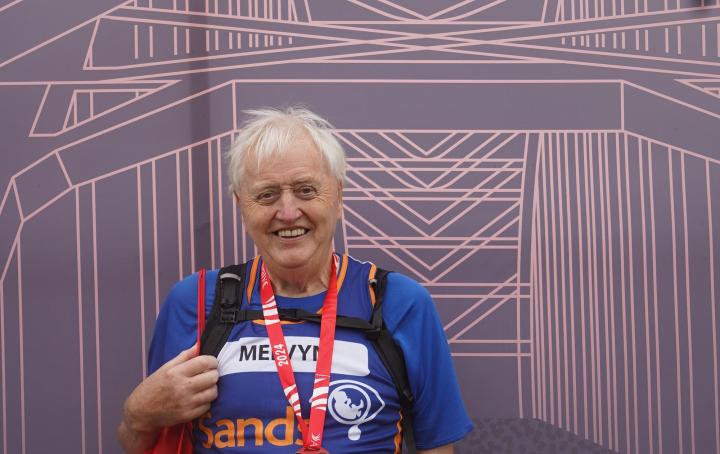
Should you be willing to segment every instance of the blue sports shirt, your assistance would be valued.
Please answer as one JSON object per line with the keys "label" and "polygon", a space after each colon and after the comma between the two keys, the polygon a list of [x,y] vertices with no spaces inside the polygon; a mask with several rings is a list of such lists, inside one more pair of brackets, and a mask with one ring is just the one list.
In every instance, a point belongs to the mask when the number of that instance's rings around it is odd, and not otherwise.
{"label": "blue sports shirt", "polygon": [[[293,453],[302,445],[300,431],[280,385],[263,320],[239,323],[235,326],[218,357],[218,397],[207,414],[198,419],[194,433],[196,452]],[[389,273],[382,313],[387,328],[403,352],[411,388],[414,396],[413,419],[417,449],[430,449],[458,441],[473,428],[463,404],[444,332],[429,293],[415,281],[399,273]],[[392,379],[364,334],[356,330],[337,328],[336,332],[323,445],[329,452],[356,453],[381,453],[400,452],[401,436],[400,402]],[[149,353],[149,369],[151,374],[163,364],[194,344],[197,336],[197,309],[198,277],[194,274],[177,283],[170,292],[159,313]],[[282,323],[301,400],[303,417],[308,420],[318,345],[319,325],[312,323]],[[342,255],[338,269],[338,314],[369,319],[373,308],[367,279],[374,265]],[[313,312],[320,311],[325,296],[325,292],[308,297],[294,298],[275,296],[279,308],[301,308]],[[253,284],[250,302],[243,296],[242,308],[260,309],[258,275],[248,266],[248,281]],[[218,269],[206,275],[206,316],[210,313],[214,299]]]}

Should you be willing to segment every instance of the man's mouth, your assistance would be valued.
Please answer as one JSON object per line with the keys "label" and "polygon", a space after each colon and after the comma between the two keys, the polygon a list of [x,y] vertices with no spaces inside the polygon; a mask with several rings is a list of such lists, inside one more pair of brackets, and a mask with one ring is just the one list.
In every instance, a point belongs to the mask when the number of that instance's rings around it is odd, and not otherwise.
{"label": "man's mouth", "polygon": [[308,232],[308,229],[302,228],[294,228],[292,229],[284,229],[276,231],[275,234],[282,238],[289,239],[300,237],[304,235]]}

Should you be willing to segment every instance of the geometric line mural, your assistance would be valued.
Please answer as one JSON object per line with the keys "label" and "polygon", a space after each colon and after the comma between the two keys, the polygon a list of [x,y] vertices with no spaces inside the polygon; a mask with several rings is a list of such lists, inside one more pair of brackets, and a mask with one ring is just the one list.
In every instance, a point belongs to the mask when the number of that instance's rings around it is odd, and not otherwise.
{"label": "geometric line mural", "polygon": [[336,234],[336,248],[419,280],[432,294],[449,341],[466,404],[480,431],[457,445],[457,452],[523,452],[720,453],[720,389],[718,378],[720,215],[720,103],[720,5],[714,1],[479,0],[475,1],[157,0],[38,3],[27,0],[0,2],[0,136],[5,147],[0,168],[0,381],[2,453],[121,452],[114,438],[123,400],[146,372],[145,358],[156,315],[172,283],[197,269],[244,261],[256,253],[228,191],[222,156],[243,122],[243,109],[301,103],[331,120],[348,157],[343,216]]}
{"label": "geometric line mural", "polygon": [[717,346],[718,329],[715,302],[714,224],[717,220],[717,207],[713,205],[713,188],[717,186],[719,160],[695,155],[640,136],[624,133],[566,133],[547,135],[539,151],[533,228],[533,350],[535,411],[543,419],[622,452],[692,452],[698,432],[712,435],[718,427]]}

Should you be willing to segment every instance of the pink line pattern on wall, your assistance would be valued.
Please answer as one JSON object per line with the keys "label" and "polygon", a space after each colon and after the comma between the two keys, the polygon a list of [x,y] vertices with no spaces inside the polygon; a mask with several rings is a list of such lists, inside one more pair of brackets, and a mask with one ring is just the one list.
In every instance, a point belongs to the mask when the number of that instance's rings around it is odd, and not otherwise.
{"label": "pink line pattern on wall", "polygon": [[[244,261],[256,253],[228,191],[221,160],[248,107],[302,102],[330,117],[350,159],[343,217],[336,247],[412,276],[428,288],[437,303],[472,416],[480,418],[536,418],[614,451],[626,453],[720,453],[720,405],[717,302],[720,173],[718,153],[720,106],[720,7],[713,1],[483,0],[470,1],[134,0],[67,4],[72,21],[49,4],[41,11],[31,2],[0,2],[0,30],[14,30],[0,49],[0,98],[9,105],[0,129],[9,157],[0,170],[0,369],[3,452],[118,452],[113,436],[122,400],[146,371],[144,357],[163,296],[175,281],[199,268]],[[72,429],[49,427],[45,440],[31,436],[30,429],[49,419],[73,421]],[[72,397],[48,409],[46,401],[58,401],[58,388]],[[48,369],[55,371],[55,389],[43,382]],[[38,322],[50,340],[34,332]]]}
{"label": "pink line pattern on wall", "polygon": [[[715,302],[715,275],[714,224],[718,215],[711,188],[717,185],[720,160],[698,156],[632,133],[577,133],[545,133],[539,148],[533,215],[533,328],[533,409],[537,416],[621,452],[695,452],[699,432],[716,437],[719,411],[717,334],[718,330]],[[677,442],[667,443],[667,432],[677,433]],[[706,390],[701,396],[693,391],[699,386]]]}
{"label": "pink line pattern on wall", "polygon": [[[357,130],[338,132],[348,152],[350,166],[345,192],[344,240],[346,249],[360,257],[367,256],[367,250],[382,250],[383,263],[392,263],[428,287],[439,304],[456,305],[463,310],[445,324],[454,356],[481,357],[486,356],[529,357],[529,338],[520,336],[519,331],[509,338],[481,337],[483,319],[491,320],[494,312],[510,311],[513,320],[528,312],[529,283],[520,281],[518,270],[509,269],[500,282],[489,272],[485,278],[481,270],[468,282],[453,272],[484,256],[507,256],[516,263],[519,251],[522,179],[527,143],[525,134],[475,131],[396,131]],[[467,219],[479,218],[482,211],[487,218],[482,222],[468,224]]]}

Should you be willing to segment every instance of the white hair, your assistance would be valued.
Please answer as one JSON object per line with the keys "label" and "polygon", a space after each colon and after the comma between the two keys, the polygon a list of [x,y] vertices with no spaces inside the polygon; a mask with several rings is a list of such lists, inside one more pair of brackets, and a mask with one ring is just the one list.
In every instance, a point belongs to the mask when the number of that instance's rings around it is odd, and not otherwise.
{"label": "white hair", "polygon": [[248,117],[226,154],[231,192],[238,193],[249,152],[254,152],[258,166],[265,160],[277,154],[281,155],[289,149],[292,142],[301,132],[303,128],[309,135],[325,160],[332,174],[342,183],[345,178],[345,154],[340,144],[331,131],[332,125],[326,120],[304,107],[294,106],[280,109],[268,108],[249,110],[242,112]]}

